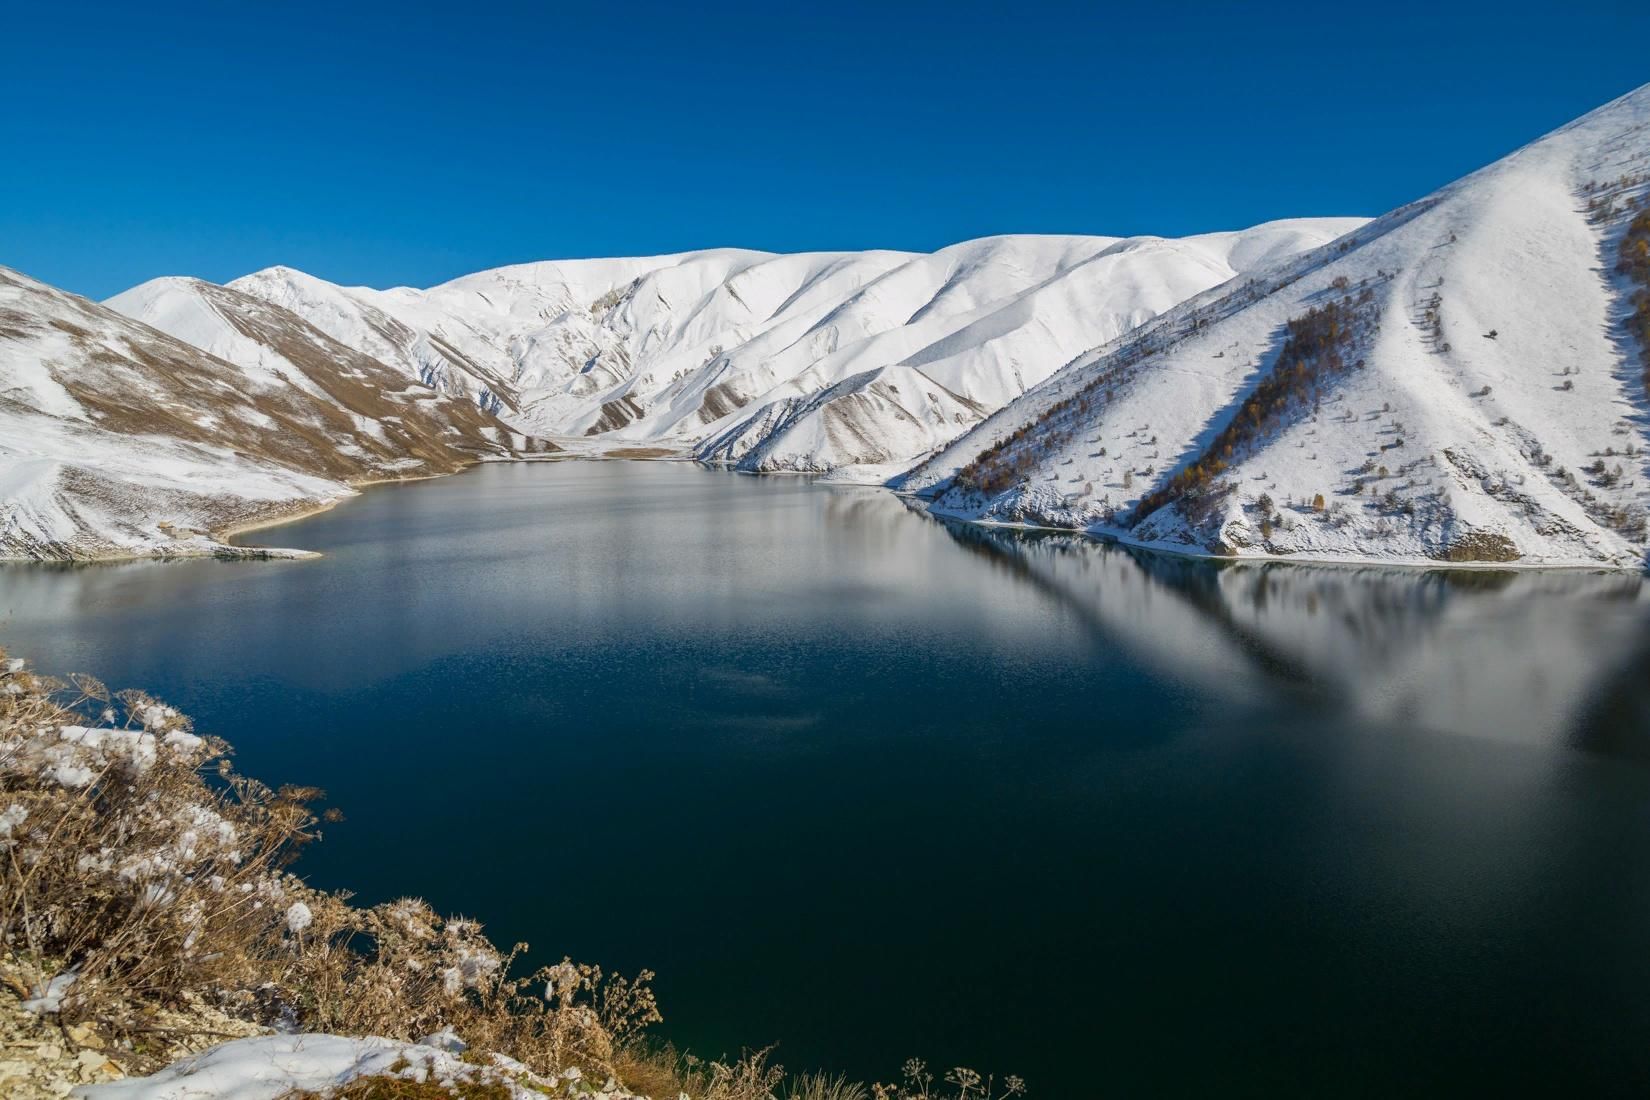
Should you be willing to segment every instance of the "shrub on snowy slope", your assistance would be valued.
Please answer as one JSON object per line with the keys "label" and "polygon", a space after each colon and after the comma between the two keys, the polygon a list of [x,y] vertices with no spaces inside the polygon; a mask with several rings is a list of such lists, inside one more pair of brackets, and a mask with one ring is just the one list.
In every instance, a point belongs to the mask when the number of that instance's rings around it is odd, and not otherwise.
{"label": "shrub on snowy slope", "polygon": [[[1373,291],[1366,287],[1356,302],[1350,294],[1287,321],[1285,341],[1273,367],[1242,402],[1233,417],[1205,449],[1157,489],[1145,495],[1136,506],[1133,523],[1138,524],[1172,502],[1180,505],[1195,526],[1202,526],[1236,486],[1218,479],[1234,464],[1252,453],[1291,421],[1318,410],[1325,395],[1346,372],[1364,365],[1352,356],[1363,331],[1374,323],[1369,311],[1359,314],[1359,304],[1373,301]],[[1321,494],[1314,494],[1313,506],[1317,511],[1325,508]],[[1230,547],[1217,545],[1216,552],[1230,553]],[[1336,290],[1347,289],[1343,279]]]}
{"label": "shrub on snowy slope", "polygon": [[1621,243],[1617,271],[1628,278],[1635,287],[1630,302],[1631,311],[1627,321],[1629,332],[1636,341],[1643,370],[1643,380],[1646,390],[1650,394],[1650,210],[1637,215],[1629,225]]}

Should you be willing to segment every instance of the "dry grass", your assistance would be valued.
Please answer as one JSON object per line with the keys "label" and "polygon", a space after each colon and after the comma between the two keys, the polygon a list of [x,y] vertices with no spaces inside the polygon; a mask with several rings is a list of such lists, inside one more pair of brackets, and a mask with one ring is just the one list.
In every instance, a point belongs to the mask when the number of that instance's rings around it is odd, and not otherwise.
{"label": "dry grass", "polygon": [[[359,1078],[326,1094],[326,1100],[450,1100],[455,1097],[459,1100],[513,1100],[509,1087],[501,1082],[456,1082],[450,1087],[434,1082],[422,1082],[396,1076],[380,1075]],[[283,1100],[323,1100],[322,1094],[310,1092],[289,1093]]]}
{"label": "dry grass", "polygon": [[785,1093],[785,1100],[871,1100],[871,1093],[867,1086],[840,1076],[833,1077],[822,1073],[800,1076],[789,1083]]}
{"label": "dry grass", "polygon": [[[243,984],[260,970],[259,962],[280,950],[282,913],[310,892],[282,870],[316,824],[301,790],[273,791],[228,769],[226,745],[193,733],[186,718],[140,692],[112,696],[93,680],[79,680],[66,707],[53,694],[60,686],[19,671],[8,674],[0,698],[0,788],[6,799],[0,814],[0,942],[28,961],[64,960],[76,976],[62,1009],[65,1020],[93,1019],[121,1028],[123,1007],[150,1001],[177,1001],[187,990]],[[216,782],[209,787],[203,772],[216,766]]]}
{"label": "dry grass", "polygon": [[636,447],[618,447],[603,451],[601,457],[613,459],[650,460],[680,457],[681,451],[667,447],[634,446]]}

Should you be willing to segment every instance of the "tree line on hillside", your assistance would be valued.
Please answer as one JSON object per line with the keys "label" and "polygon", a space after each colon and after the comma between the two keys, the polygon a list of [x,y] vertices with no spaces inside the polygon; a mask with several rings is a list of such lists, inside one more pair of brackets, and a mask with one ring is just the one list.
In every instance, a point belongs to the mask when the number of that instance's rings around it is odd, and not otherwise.
{"label": "tree line on hillside", "polygon": [[1617,271],[1636,284],[1629,301],[1630,311],[1627,320],[1627,327],[1638,343],[1645,388],[1650,392],[1650,209],[1636,216],[1630,223],[1619,247]]}
{"label": "tree line on hillside", "polygon": [[[1218,481],[1221,475],[1295,415],[1316,406],[1324,389],[1345,371],[1363,366],[1362,360],[1347,362],[1357,328],[1357,305],[1350,296],[1312,309],[1286,323],[1286,337],[1273,368],[1246,397],[1231,420],[1206,449],[1159,488],[1142,497],[1132,517],[1135,525],[1165,505],[1178,502],[1201,514],[1228,490]],[[1359,300],[1362,304],[1373,300],[1373,293],[1366,289]]]}

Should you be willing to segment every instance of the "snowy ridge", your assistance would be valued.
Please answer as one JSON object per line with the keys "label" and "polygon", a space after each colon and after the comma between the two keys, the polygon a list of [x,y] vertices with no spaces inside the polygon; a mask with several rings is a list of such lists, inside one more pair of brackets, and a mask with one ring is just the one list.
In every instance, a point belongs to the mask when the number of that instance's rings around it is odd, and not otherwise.
{"label": "snowy ridge", "polygon": [[1336,243],[1184,303],[1069,366],[913,471],[901,484],[932,497],[934,510],[962,518],[1078,528],[1161,548],[1218,555],[1643,567],[1646,547],[1646,394],[1624,321],[1628,289],[1612,273],[1622,235],[1650,189],[1650,89],[1644,87]]}
{"label": "snowy ridge", "polygon": [[548,261],[479,272],[427,290],[342,288],[289,269],[270,268],[229,285],[298,313],[330,336],[425,383],[468,396],[527,434],[568,441],[594,438],[601,447],[651,445],[753,470],[831,470],[847,467],[910,465],[1042,379],[1057,365],[1210,286],[1325,242],[1360,224],[1357,219],[1312,219],[1184,239],[1010,236],[968,241],[927,255],[886,251],[782,255],[727,249],[639,259]]}
{"label": "snowy ridge", "polygon": [[[1074,355],[1116,337],[1188,297],[1251,269],[1310,248],[1362,223],[1354,218],[1270,223],[1247,231],[1171,240],[1158,238],[1086,239],[1082,252],[1068,247],[1056,264],[1020,263],[1014,270],[1036,278],[1029,286],[976,297],[986,303],[964,311],[919,307],[908,324],[840,348],[758,400],[755,413],[741,414],[697,450],[702,459],[727,461],[752,470],[834,470],[842,467],[904,465],[935,449],[1044,378]],[[971,257],[960,265],[977,284],[980,265]],[[999,238],[991,242],[1043,242],[1051,239]]]}

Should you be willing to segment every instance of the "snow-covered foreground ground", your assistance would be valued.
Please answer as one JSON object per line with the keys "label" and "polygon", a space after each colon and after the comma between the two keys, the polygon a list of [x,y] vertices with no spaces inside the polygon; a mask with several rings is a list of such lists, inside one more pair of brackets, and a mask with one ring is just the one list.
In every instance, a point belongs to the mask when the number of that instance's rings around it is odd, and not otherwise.
{"label": "snow-covered foreground ground", "polygon": [[182,1060],[151,1076],[81,1087],[73,1094],[86,1100],[278,1100],[297,1092],[325,1093],[363,1077],[383,1077],[442,1086],[457,1095],[463,1087],[494,1086],[514,1100],[539,1100],[547,1096],[578,1096],[623,1100],[633,1095],[620,1087],[585,1082],[574,1072],[555,1080],[540,1077],[502,1055],[493,1055],[481,1066],[460,1058],[463,1047],[447,1037],[433,1036],[418,1044],[373,1037],[350,1037],[321,1034],[279,1034],[231,1041]]}
{"label": "snow-covered foreground ground", "polygon": [[1379,219],[1344,239],[1261,274],[1201,294],[1056,374],[902,479],[903,487],[932,496],[934,510],[963,518],[1088,529],[1147,545],[1193,553],[1406,562],[1454,561],[1640,568],[1647,546],[1647,399],[1638,352],[1623,324],[1633,288],[1614,272],[1620,241],[1650,193],[1650,93],[1647,86],[1453,184]]}

